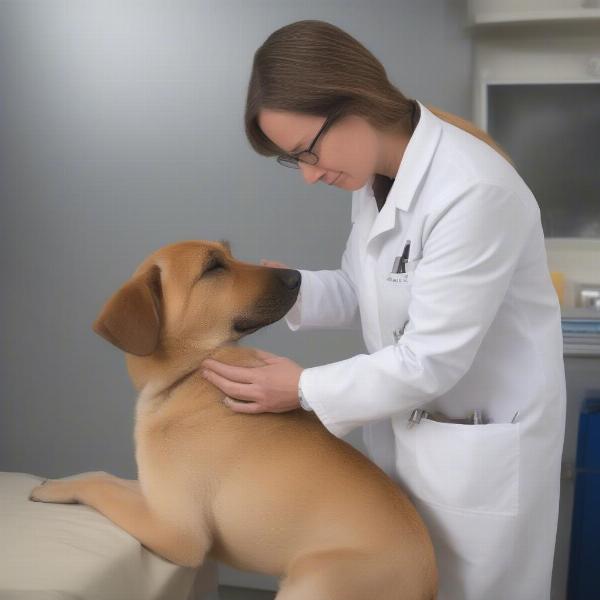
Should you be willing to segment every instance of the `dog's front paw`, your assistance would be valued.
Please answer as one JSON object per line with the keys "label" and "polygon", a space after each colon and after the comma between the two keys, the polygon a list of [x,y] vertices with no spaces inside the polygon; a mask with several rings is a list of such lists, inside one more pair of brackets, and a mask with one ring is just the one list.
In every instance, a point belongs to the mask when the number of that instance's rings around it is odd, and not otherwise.
{"label": "dog's front paw", "polygon": [[61,503],[67,503],[69,504],[78,502],[72,482],[64,481],[58,481],[46,480],[31,491],[29,499],[36,502]]}

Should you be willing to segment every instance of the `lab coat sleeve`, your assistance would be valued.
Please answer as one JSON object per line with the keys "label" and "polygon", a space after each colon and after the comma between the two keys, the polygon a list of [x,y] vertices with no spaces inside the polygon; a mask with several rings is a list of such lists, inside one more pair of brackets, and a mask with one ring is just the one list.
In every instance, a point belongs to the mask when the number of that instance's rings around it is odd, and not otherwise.
{"label": "lab coat sleeve", "polygon": [[341,268],[337,270],[325,270],[313,271],[300,269],[301,277],[301,285],[299,294],[296,302],[284,317],[289,328],[293,331],[315,329],[360,329],[360,321],[357,296],[353,277],[351,257],[354,231],[352,230],[347,240],[341,263]]}
{"label": "lab coat sleeve", "polygon": [[305,369],[301,374],[300,383],[307,401],[330,432],[339,437],[368,422],[388,418],[401,411],[411,410],[443,394],[455,385],[470,367],[484,336],[495,316],[507,290],[539,211],[534,201],[529,203],[496,185],[478,183],[468,187],[444,203],[444,208],[429,216],[426,225],[421,259],[415,270],[408,313],[409,321],[399,342],[368,355],[362,354],[338,362]]}

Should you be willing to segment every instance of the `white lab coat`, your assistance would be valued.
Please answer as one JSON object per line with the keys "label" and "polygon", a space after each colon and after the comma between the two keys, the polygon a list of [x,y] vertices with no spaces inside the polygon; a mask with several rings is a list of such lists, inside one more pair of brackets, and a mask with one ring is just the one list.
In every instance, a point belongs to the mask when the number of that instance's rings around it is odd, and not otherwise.
{"label": "white lab coat", "polygon": [[[440,600],[545,600],[549,598],[558,510],[560,470],[565,418],[565,387],[559,305],[550,279],[539,212],[534,196],[512,166],[484,142],[436,117],[420,103],[421,115],[384,206],[378,213],[370,182],[352,196],[352,226],[339,270],[303,271],[299,299],[284,319],[292,330],[361,327],[368,353],[304,370],[299,381],[304,395],[324,425],[339,438],[361,425],[370,458],[406,490],[430,529],[440,572]],[[406,421],[416,407],[444,412],[449,417],[466,417],[476,408],[493,422],[483,425],[449,424],[426,419],[409,429]],[[411,243],[405,277],[389,274],[409,239]]]}

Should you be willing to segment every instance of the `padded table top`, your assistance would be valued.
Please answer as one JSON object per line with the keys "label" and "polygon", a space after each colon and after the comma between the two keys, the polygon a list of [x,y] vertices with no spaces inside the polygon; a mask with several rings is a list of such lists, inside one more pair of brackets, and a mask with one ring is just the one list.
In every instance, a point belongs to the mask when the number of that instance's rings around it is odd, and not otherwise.
{"label": "padded table top", "polygon": [[145,548],[135,539],[92,508],[76,504],[62,505],[29,501],[29,493],[43,478],[23,473],[0,472],[0,600],[64,600],[68,599],[105,600],[202,600],[216,597],[217,582],[216,565],[209,561],[201,568],[196,570],[175,565],[157,556]]}

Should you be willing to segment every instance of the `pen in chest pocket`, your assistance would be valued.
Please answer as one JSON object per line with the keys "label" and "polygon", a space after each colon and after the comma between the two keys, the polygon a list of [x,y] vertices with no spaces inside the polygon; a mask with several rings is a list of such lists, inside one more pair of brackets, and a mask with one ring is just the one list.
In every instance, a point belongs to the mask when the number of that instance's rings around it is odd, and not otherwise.
{"label": "pen in chest pocket", "polygon": [[410,240],[407,240],[406,244],[403,251],[402,255],[395,258],[392,270],[392,273],[406,273],[406,268],[405,266],[408,261],[410,250],[410,244],[411,244]]}

